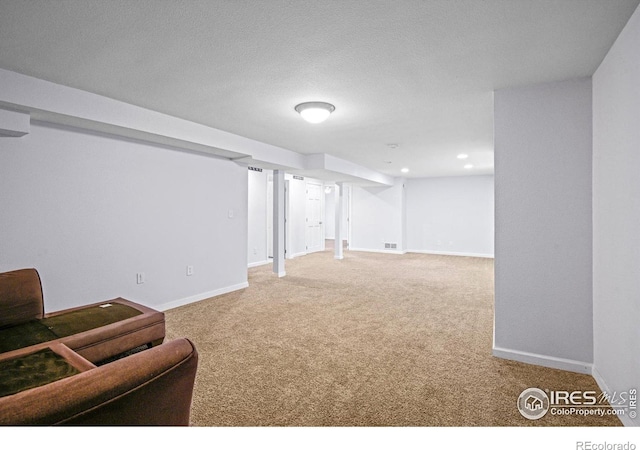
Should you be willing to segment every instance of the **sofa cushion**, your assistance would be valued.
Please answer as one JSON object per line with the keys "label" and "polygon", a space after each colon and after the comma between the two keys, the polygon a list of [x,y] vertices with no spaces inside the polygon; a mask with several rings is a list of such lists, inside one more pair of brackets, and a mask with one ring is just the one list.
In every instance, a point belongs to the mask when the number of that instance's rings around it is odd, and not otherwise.
{"label": "sofa cushion", "polygon": [[57,339],[57,336],[45,325],[39,320],[34,320],[22,323],[12,326],[0,328],[0,353],[4,353]]}
{"label": "sofa cushion", "polygon": [[11,359],[0,361],[0,397],[11,395],[24,390],[44,385],[80,373],[78,369],[72,365],[61,356],[49,348],[45,348],[36,352]]}
{"label": "sofa cushion", "polygon": [[47,317],[41,320],[42,324],[48,328],[58,338],[69,336],[114,323],[142,314],[140,310],[124,304],[108,302],[97,306],[92,306],[74,310],[53,316]]}
{"label": "sofa cushion", "polygon": [[[45,315],[44,321],[52,326],[57,326],[57,333],[63,334],[69,332],[73,329],[79,330],[85,327],[76,320],[67,323],[65,319],[58,321],[57,317],[76,313],[83,314],[82,311],[90,309],[95,312],[105,303],[113,306],[104,309],[114,313],[91,313],[92,318],[84,317],[96,324],[102,321],[114,320],[113,322],[83,331],[79,331],[57,339],[86,359],[95,363],[141,345],[151,343],[156,346],[163,341],[165,336],[165,328],[164,313],[121,298],[116,298],[106,302],[78,307]],[[130,318],[121,318],[129,314]]]}

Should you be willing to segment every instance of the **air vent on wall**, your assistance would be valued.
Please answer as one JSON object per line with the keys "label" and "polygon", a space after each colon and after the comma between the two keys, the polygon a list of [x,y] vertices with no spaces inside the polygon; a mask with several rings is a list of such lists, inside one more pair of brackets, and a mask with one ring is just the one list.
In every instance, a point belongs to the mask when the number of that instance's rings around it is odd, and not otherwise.
{"label": "air vent on wall", "polygon": [[385,249],[397,249],[397,244],[395,243],[385,243]]}

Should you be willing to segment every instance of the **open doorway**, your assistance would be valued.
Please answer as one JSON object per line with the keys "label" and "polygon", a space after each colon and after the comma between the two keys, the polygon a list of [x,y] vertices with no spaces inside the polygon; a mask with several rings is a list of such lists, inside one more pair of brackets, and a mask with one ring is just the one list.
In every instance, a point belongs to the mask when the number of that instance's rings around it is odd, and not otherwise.
{"label": "open doorway", "polygon": [[[328,245],[330,249],[334,249],[335,211],[335,185],[331,182],[285,173],[285,257],[289,259],[312,253],[326,250]],[[273,231],[274,209],[274,179],[272,170],[249,168],[249,213],[248,217],[249,239],[249,266],[269,263],[273,261],[274,253]],[[349,186],[345,186],[342,218],[343,247],[348,248],[350,229],[349,223],[351,198]]]}

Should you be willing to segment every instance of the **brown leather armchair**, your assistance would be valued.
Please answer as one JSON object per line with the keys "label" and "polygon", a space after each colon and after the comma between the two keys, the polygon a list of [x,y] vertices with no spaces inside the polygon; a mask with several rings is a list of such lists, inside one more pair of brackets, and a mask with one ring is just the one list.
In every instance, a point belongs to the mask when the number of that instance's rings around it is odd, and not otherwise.
{"label": "brown leather armchair", "polygon": [[164,343],[165,325],[163,313],[121,298],[45,314],[40,276],[34,268],[0,273],[0,425],[189,425],[190,409],[198,359],[198,354],[192,342],[184,338]]}
{"label": "brown leather armchair", "polygon": [[198,360],[198,355],[194,346],[188,339],[180,338],[98,367],[69,350],[69,355],[58,349],[81,372],[62,379],[0,398],[0,425],[136,425],[189,426],[192,396]]}

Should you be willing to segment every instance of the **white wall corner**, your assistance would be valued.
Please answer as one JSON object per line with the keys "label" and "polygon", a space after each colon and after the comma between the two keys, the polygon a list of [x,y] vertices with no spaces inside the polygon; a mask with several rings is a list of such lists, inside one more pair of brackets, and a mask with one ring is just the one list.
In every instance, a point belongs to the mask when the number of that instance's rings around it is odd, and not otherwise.
{"label": "white wall corner", "polygon": [[[640,38],[640,8],[638,6],[592,77],[593,143],[592,221],[593,225],[593,284],[594,378],[603,391],[621,393],[640,388],[640,361],[638,354],[640,335],[638,326],[640,289],[638,278],[640,263],[637,241],[637,231],[640,227],[640,186],[637,182],[637,168],[640,163],[640,136],[637,119],[640,115],[640,59],[638,53]],[[625,413],[618,416],[625,426],[640,426],[640,419]]]}
{"label": "white wall corner", "polygon": [[[592,371],[592,375],[601,391],[610,395],[613,394],[614,390],[610,389],[603,377],[597,369],[598,368],[593,364]],[[640,427],[640,418],[636,416],[637,417],[632,418],[626,411],[617,416],[620,420],[624,426],[631,427]],[[632,388],[638,390],[639,386],[633,386],[629,388]],[[637,415],[637,408],[636,410],[635,410]]]}
{"label": "white wall corner", "polygon": [[584,361],[594,362],[593,340],[592,191],[592,87],[590,78],[582,78],[495,91],[494,97],[495,183],[495,272],[495,338],[498,349],[516,349],[516,355],[526,362],[539,360],[541,364],[580,372]]}

